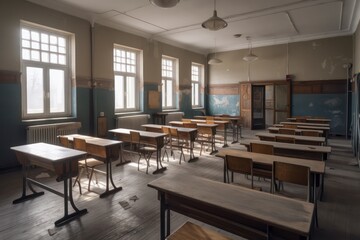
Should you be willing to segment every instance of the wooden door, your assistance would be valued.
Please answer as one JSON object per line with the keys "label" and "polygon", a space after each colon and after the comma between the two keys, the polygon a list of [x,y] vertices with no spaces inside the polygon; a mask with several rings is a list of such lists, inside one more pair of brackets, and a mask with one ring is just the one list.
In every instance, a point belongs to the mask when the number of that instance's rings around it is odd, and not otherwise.
{"label": "wooden door", "polygon": [[264,129],[265,127],[265,86],[263,85],[253,85],[252,88],[252,125],[251,129]]}
{"label": "wooden door", "polygon": [[243,83],[241,84],[240,85],[240,114],[242,121],[243,127],[247,128],[251,128],[252,117],[251,110],[251,84],[249,83]]}

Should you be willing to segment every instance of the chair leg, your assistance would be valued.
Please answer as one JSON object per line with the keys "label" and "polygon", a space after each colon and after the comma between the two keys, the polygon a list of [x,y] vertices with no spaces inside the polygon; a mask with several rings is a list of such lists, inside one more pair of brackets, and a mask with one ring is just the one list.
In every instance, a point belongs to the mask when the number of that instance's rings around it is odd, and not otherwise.
{"label": "chair leg", "polygon": [[88,190],[90,193],[90,187],[92,176],[93,176],[94,168],[91,168],[91,170],[89,178],[88,186]]}
{"label": "chair leg", "polygon": [[84,169],[82,166],[81,169],[76,178],[73,184],[73,188],[75,186],[76,182],[80,183],[80,182]]}

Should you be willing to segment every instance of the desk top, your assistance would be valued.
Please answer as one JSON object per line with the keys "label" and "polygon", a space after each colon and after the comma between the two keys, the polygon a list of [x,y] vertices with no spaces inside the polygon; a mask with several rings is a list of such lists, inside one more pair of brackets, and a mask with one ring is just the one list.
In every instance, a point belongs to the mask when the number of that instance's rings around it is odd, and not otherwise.
{"label": "desk top", "polygon": [[309,235],[314,209],[314,205],[311,203],[283,197],[242,187],[210,180],[194,176],[177,174],[178,175],[166,175],[149,183],[148,186],[165,193],[183,197],[195,201],[202,203],[206,206],[220,208],[241,216],[284,229],[306,236]]}
{"label": "desk top", "polygon": [[108,146],[117,145],[122,143],[122,141],[106,139],[102,138],[94,137],[85,135],[77,134],[71,134],[67,135],[63,135],[63,136],[68,138],[70,140],[68,141],[73,141],[74,138],[78,138],[85,139],[86,143],[95,145],[100,146],[104,146],[104,147]]}
{"label": "desk top", "polygon": [[207,117],[214,117],[215,120],[239,120],[240,122],[241,118],[240,117],[226,116],[194,116],[195,119],[205,119],[205,121]]}
{"label": "desk top", "polygon": [[317,123],[301,122],[280,122],[280,124],[293,125],[311,126],[324,127],[330,127],[330,125],[328,124],[321,123]]}
{"label": "desk top", "polygon": [[318,137],[308,136],[294,135],[282,134],[272,133],[264,132],[255,133],[257,134],[255,135],[259,137],[273,137],[275,138],[277,136],[284,136],[299,140],[304,140],[306,141],[319,142],[323,143],[327,140],[323,137]]}
{"label": "desk top", "polygon": [[[300,129],[316,130],[330,131],[330,127],[319,126],[307,125],[297,125],[297,128]],[[280,128],[284,127],[284,124],[274,124],[274,127],[282,127]],[[294,125],[293,123],[292,125]]]}
{"label": "desk top", "polygon": [[140,126],[147,128],[146,127],[152,128],[161,129],[163,128],[161,127],[175,128],[180,132],[194,132],[198,130],[195,128],[188,128],[172,126],[165,125],[151,124],[144,124]]}
{"label": "desk top", "polygon": [[[207,123],[207,121],[202,119],[190,119],[192,123]],[[226,120],[225,120],[214,120],[214,123],[217,124],[226,124],[230,122]]]}
{"label": "desk top", "polygon": [[[197,126],[200,127],[208,127],[213,128],[218,126],[218,124],[213,124],[201,123],[197,123]],[[170,121],[169,124],[179,125],[183,125],[185,123],[181,121]]]}
{"label": "desk top", "polygon": [[55,145],[44,143],[32,143],[34,144],[30,144],[19,146],[11,147],[12,150],[36,157],[42,158],[42,159],[54,162],[58,162],[73,158],[76,158],[82,156],[86,154],[86,152],[81,151],[63,147]]}
{"label": "desk top", "polygon": [[312,145],[296,144],[286,143],[270,141],[252,140],[244,140],[240,143],[243,145],[249,146],[251,142],[256,143],[261,143],[265,144],[272,145],[275,147],[273,148],[278,148],[292,150],[305,151],[310,152],[329,153],[331,152],[331,147],[329,146],[320,146]]}
{"label": "desk top", "polygon": [[313,172],[321,174],[325,173],[325,162],[323,161],[305,159],[288,157],[273,155],[264,154],[252,152],[248,152],[236,149],[230,149],[224,148],[219,150],[219,151],[215,156],[223,158],[225,158],[225,155],[230,155],[248,158],[252,158],[253,162],[264,164],[272,165],[274,161],[295,164],[304,166],[309,167],[311,172]]}
{"label": "desk top", "polygon": [[139,132],[141,137],[158,138],[167,136],[167,134],[163,133],[150,132],[146,131],[142,131],[130,129],[120,128],[116,128],[118,129],[113,129],[108,131],[117,134],[123,134],[130,135],[130,131]]}

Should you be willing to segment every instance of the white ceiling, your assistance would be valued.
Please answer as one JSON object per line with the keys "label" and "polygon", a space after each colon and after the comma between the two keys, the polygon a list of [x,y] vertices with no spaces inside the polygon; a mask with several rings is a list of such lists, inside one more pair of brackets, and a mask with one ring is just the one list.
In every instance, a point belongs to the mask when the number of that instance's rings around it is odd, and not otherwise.
{"label": "white ceiling", "polygon": [[[338,36],[349,35],[355,31],[360,17],[360,0],[217,0],[216,7],[219,16],[228,22],[228,27],[218,31],[210,31],[202,28],[201,23],[213,15],[214,2],[210,0],[181,0],[177,6],[167,9],[157,7],[150,4],[148,0],[28,0],[28,1],[45,6],[98,23],[122,30],[148,38],[153,39],[201,53],[214,52],[216,43],[216,52],[247,48],[248,44],[246,36],[251,37],[253,47]],[[235,38],[233,34],[242,34],[241,38]]]}

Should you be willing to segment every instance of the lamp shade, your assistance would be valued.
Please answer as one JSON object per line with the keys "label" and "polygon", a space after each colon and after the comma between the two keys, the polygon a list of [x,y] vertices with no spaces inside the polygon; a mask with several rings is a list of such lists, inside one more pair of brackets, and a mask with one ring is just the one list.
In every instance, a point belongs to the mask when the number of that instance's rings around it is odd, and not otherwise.
{"label": "lamp shade", "polygon": [[209,59],[208,64],[212,65],[221,64],[222,62],[223,61],[219,59],[214,57],[214,58]]}
{"label": "lamp shade", "polygon": [[164,8],[170,8],[176,6],[179,2],[181,0],[149,0],[151,4],[152,4],[159,7]]}
{"label": "lamp shade", "polygon": [[248,62],[252,62],[258,59],[258,56],[254,54],[251,52],[249,54],[243,57],[243,60]]}
{"label": "lamp shade", "polygon": [[202,23],[202,27],[206,29],[214,31],[219,30],[224,28],[228,25],[226,21],[222,19],[217,16],[217,12],[218,11],[214,10],[213,16],[208,19]]}

